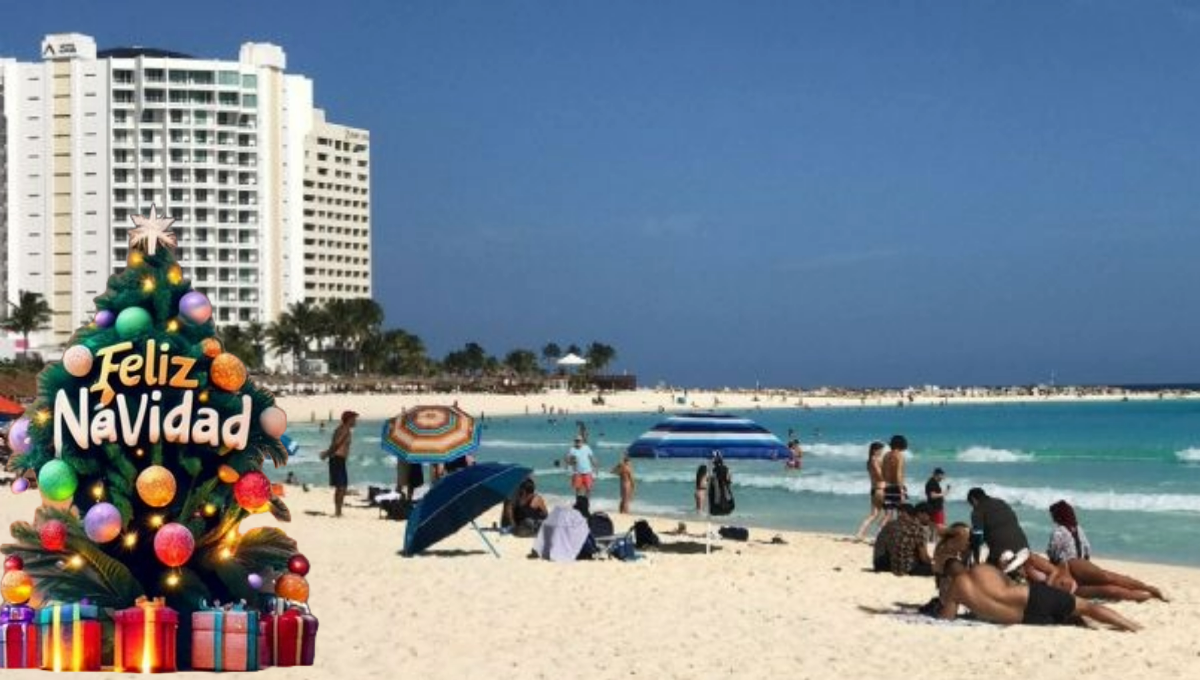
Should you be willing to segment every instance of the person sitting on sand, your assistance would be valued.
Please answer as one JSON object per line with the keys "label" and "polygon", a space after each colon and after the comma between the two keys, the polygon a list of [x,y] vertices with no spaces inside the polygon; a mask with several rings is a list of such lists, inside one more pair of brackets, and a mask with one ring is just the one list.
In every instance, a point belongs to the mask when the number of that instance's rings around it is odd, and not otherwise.
{"label": "person sitting on sand", "polygon": [[536,535],[542,523],[550,513],[543,497],[536,490],[536,484],[531,476],[522,482],[513,498],[505,502],[502,515],[502,527],[512,527],[513,535],[525,537]]}
{"label": "person sitting on sand", "polygon": [[[931,566],[932,560],[929,554],[926,541],[930,519],[930,511],[927,503],[921,503],[914,507],[909,504],[902,504],[899,509],[899,518],[888,525],[897,525],[888,534],[885,547],[888,567],[895,576],[911,575],[922,576],[929,576],[933,574]],[[884,542],[877,540],[877,544]]]}
{"label": "person sitting on sand", "polygon": [[1106,570],[1089,560],[1072,558],[1056,565],[1049,560],[1037,554],[1031,554],[1022,568],[1027,581],[1046,584],[1082,598],[1092,599],[1123,600],[1141,602],[1151,599],[1168,600],[1160,589],[1126,575]]}
{"label": "person sitting on sand", "polygon": [[999,567],[1010,574],[1021,566],[1030,553],[1028,540],[1012,508],[1003,500],[990,497],[982,488],[976,487],[969,490],[967,499],[972,508],[971,519],[972,528],[981,535],[987,547],[979,557],[979,562],[987,562]]}
{"label": "person sitting on sand", "polygon": [[696,470],[694,495],[695,503],[695,511],[699,514],[703,514],[705,510],[705,506],[707,495],[707,488],[709,480],[708,468],[706,464],[700,464]]}
{"label": "person sitting on sand", "polygon": [[1064,500],[1060,500],[1050,506],[1049,513],[1055,525],[1050,538],[1046,553],[1051,562],[1058,564],[1071,559],[1080,559],[1089,560],[1091,556],[1091,547],[1071,505]]}
{"label": "person sitting on sand", "polygon": [[938,605],[938,618],[952,620],[957,617],[959,604],[964,605],[980,620],[1007,625],[1015,624],[1046,625],[1080,624],[1083,620],[1092,620],[1125,631],[1137,631],[1142,627],[1113,610],[1041,583],[1016,584],[997,568],[989,564],[981,564],[969,569],[959,560],[953,559],[945,563],[943,569],[948,580]]}

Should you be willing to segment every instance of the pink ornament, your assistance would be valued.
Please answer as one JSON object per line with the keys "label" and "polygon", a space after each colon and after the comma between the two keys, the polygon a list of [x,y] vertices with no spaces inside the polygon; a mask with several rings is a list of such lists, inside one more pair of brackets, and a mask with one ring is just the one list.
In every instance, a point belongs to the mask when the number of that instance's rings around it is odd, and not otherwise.
{"label": "pink ornament", "polygon": [[287,417],[285,412],[278,407],[272,406],[264,410],[260,416],[260,424],[264,432],[269,436],[277,439],[285,433],[287,426]]}
{"label": "pink ornament", "polygon": [[212,312],[212,305],[208,298],[202,293],[198,291],[191,291],[183,296],[180,300],[179,305],[180,314],[189,321],[197,325],[206,323],[211,318]]}
{"label": "pink ornament", "polygon": [[62,362],[68,373],[75,377],[86,377],[90,372],[94,362],[94,358],[90,349],[84,345],[74,345],[65,351],[63,357]]}
{"label": "pink ornament", "polygon": [[104,328],[112,326],[116,318],[114,312],[107,310],[99,310],[94,317],[94,322],[97,327]]}
{"label": "pink ornament", "polygon": [[251,471],[241,476],[234,486],[235,499],[241,508],[252,512],[259,509],[270,501],[271,494],[270,481],[261,471]]}
{"label": "pink ornament", "polygon": [[12,487],[13,494],[18,494],[22,493],[28,489],[29,484],[27,479],[23,477],[13,480]]}
{"label": "pink ornament", "polygon": [[4,562],[4,571],[18,571],[24,569],[24,563],[22,557],[15,555],[13,555],[6,558]]}
{"label": "pink ornament", "polygon": [[29,435],[30,419],[23,417],[15,421],[9,430],[8,437],[9,446],[16,454],[23,454],[28,452],[32,443]]}
{"label": "pink ornament", "polygon": [[169,567],[179,567],[187,563],[195,550],[195,540],[190,530],[178,523],[169,523],[160,528],[155,536],[154,543],[155,554],[162,563]]}

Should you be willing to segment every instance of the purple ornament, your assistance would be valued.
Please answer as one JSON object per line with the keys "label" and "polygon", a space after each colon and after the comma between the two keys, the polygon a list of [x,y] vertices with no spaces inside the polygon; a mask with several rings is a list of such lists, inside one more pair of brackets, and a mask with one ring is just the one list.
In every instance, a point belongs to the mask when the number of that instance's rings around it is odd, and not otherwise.
{"label": "purple ornament", "polygon": [[117,316],[111,310],[99,310],[94,317],[94,322],[98,328],[107,328],[112,326]]}
{"label": "purple ornament", "polygon": [[208,298],[202,293],[198,291],[191,291],[186,294],[180,299],[179,306],[180,314],[190,322],[197,324],[204,324],[211,318],[212,312],[212,307]]}
{"label": "purple ornament", "polygon": [[11,427],[8,434],[8,440],[10,448],[17,454],[23,454],[29,451],[31,444],[28,431],[30,424],[30,419],[23,417],[17,420]]}
{"label": "purple ornament", "polygon": [[87,512],[84,518],[84,524],[85,532],[89,539],[99,544],[107,543],[117,538],[122,529],[122,518],[118,509],[110,503],[103,502],[95,505]]}
{"label": "purple ornament", "polygon": [[29,484],[27,479],[23,477],[14,480],[11,486],[13,493],[18,494],[22,493],[28,489]]}
{"label": "purple ornament", "polygon": [[250,587],[254,590],[259,590],[263,584],[263,580],[261,576],[255,573],[253,573],[248,576],[248,583]]}

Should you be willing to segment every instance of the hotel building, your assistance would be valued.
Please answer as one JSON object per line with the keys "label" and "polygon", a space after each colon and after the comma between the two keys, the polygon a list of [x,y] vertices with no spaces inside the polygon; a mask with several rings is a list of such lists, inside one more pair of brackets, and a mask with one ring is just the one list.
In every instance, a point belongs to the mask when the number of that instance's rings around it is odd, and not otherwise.
{"label": "hotel building", "polygon": [[11,301],[20,289],[41,293],[53,309],[51,328],[30,338],[32,349],[61,347],[77,327],[91,318],[94,298],[105,290],[108,276],[125,265],[131,214],[147,214],[152,204],[176,219],[177,256],[188,278],[212,300],[217,324],[271,323],[293,302],[371,296],[369,133],[327,122],[323,111],[314,107],[312,80],[286,71],[286,56],[278,45],[244,43],[237,61],[201,59],[162,50],[127,48],[98,51],[93,37],[60,33],[43,39],[39,63],[0,58],[0,295]]}

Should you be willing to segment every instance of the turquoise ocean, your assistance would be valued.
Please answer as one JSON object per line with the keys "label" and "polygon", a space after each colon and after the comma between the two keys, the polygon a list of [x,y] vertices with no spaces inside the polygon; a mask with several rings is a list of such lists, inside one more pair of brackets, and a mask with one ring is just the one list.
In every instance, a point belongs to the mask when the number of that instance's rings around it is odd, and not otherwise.
{"label": "turquoise ocean", "polygon": [[[1014,505],[1033,546],[1043,549],[1052,529],[1046,508],[1060,498],[1073,503],[1098,557],[1200,566],[1200,401],[1158,400],[1152,401],[879,407],[823,409],[775,408],[743,412],[784,439],[791,433],[800,438],[805,452],[803,470],[788,470],[779,462],[731,461],[737,510],[722,523],[766,528],[853,534],[869,507],[865,462],[868,443],[902,433],[909,439],[911,454],[907,467],[909,493],[923,497],[924,483],[935,466],[945,468],[949,486],[948,521],[970,519],[964,495],[976,485]],[[585,425],[604,472],[614,465],[625,447],[664,416],[651,414],[485,417],[478,459],[521,463],[535,469],[540,490],[554,501],[570,498],[566,472],[554,462],[563,458],[579,422]],[[633,513],[702,522],[692,511],[694,474],[699,461],[638,460],[633,461],[638,484]],[[361,421],[355,432],[350,473],[354,486],[395,484],[395,460],[380,449],[381,421]],[[325,485],[327,473],[317,454],[327,446],[331,431],[305,422],[288,428],[301,449],[286,468],[303,481]],[[593,509],[615,510],[619,491],[613,474],[601,474],[593,495]]]}

